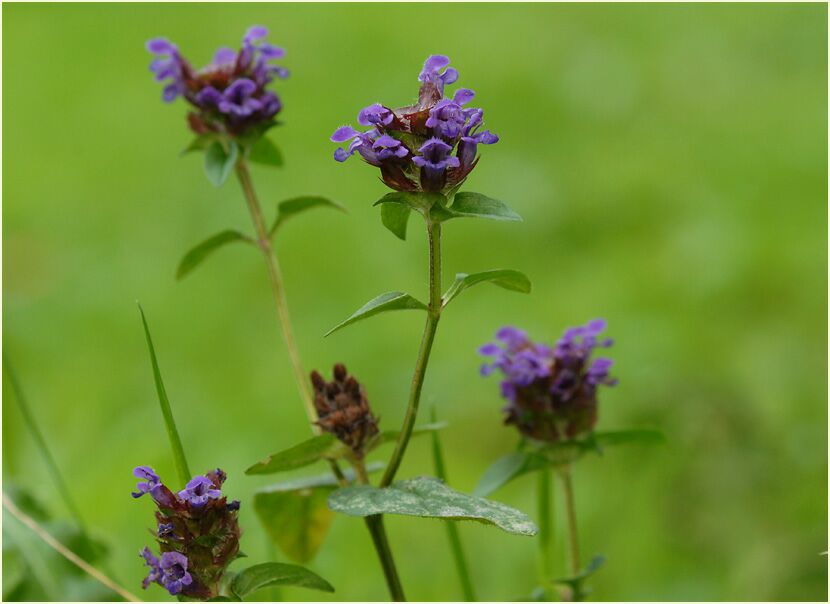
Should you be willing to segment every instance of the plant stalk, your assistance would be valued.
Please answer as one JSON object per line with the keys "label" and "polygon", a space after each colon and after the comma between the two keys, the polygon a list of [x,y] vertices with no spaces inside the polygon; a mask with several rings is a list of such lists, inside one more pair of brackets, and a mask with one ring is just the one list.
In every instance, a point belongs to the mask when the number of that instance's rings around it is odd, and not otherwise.
{"label": "plant stalk", "polygon": [[426,322],[412,380],[408,405],[402,428],[394,451],[379,486],[386,487],[392,483],[401,463],[412,434],[418,411],[421,393],[430,354],[442,309],[441,290],[441,224],[432,222],[428,216],[426,222],[429,245],[429,303]]}
{"label": "plant stalk", "polygon": [[552,500],[551,493],[551,468],[544,467],[537,472],[538,479],[537,488],[537,514],[539,527],[538,546],[538,566],[540,587],[544,590],[545,598],[550,600],[552,596],[551,583],[553,576],[552,546],[553,538]]}
{"label": "plant stalk", "polygon": [[[402,585],[399,577],[383,522],[382,514],[365,517],[365,522],[370,534],[381,565],[392,600],[401,602],[406,600]],[[364,485],[370,485],[368,475],[363,460],[359,459],[352,462],[358,482]]]}
{"label": "plant stalk", "polygon": [[[458,529],[457,523],[449,521],[444,523],[446,528],[449,542],[465,601],[472,602],[476,601],[476,596]],[[436,476],[447,484],[448,480],[439,436],[437,431],[432,431],[433,458]],[[438,420],[434,406],[431,410],[431,420],[434,424]]]}
{"label": "plant stalk", "polygon": [[562,467],[559,471],[559,475],[561,480],[565,502],[565,506],[568,530],[568,544],[570,568],[571,576],[577,576],[580,572],[581,568],[577,526],[576,512],[571,474],[571,465],[569,464]]}

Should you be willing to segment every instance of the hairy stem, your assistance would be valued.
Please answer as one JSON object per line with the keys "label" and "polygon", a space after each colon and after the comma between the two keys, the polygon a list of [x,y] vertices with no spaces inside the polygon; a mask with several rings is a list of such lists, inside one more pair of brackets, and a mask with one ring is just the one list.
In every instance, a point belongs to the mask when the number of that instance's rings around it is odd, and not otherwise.
{"label": "hairy stem", "polygon": [[[268,270],[269,280],[283,337],[289,356],[296,384],[303,402],[308,420],[314,433],[318,435],[321,431],[317,423],[318,419],[307,377],[303,368],[299,351],[293,332],[280,266],[266,226],[259,201],[254,188],[250,172],[244,159],[240,159],[236,165],[236,172],[246,200],[256,233],[256,242],[263,255]],[[348,482],[336,462],[332,460],[329,465],[339,484],[344,487]]]}
{"label": "hairy stem", "polygon": [[4,492],[2,498],[4,507],[23,524],[33,531],[36,535],[57,552],[90,576],[129,602],[142,602],[139,598],[104,575],[58,541],[38,524],[35,520],[20,510]]}
{"label": "hairy stem", "polygon": [[544,591],[546,600],[552,596],[550,586],[553,572],[552,552],[551,547],[553,539],[552,505],[551,492],[551,469],[546,467],[538,471],[537,496],[537,514],[539,527],[538,546],[538,565],[540,585]]}
{"label": "hairy stem", "polygon": [[429,303],[426,322],[412,380],[408,405],[402,428],[392,456],[380,483],[381,487],[389,486],[393,481],[401,463],[411,436],[417,416],[422,388],[432,346],[440,317],[442,307],[441,296],[441,223],[434,223],[427,217],[426,221],[429,244]]}
{"label": "hairy stem", "polygon": [[[476,601],[476,597],[460,536],[456,522],[444,522],[449,542],[465,601],[471,602]],[[436,476],[447,484],[448,481],[439,435],[437,431],[432,431],[433,458]],[[434,406],[431,410],[431,420],[434,424],[438,420]]]}
{"label": "hairy stem", "polygon": [[[406,601],[402,585],[399,577],[381,515],[365,517],[365,522],[370,534],[381,565],[391,598],[395,601]],[[353,461],[353,465],[358,482],[365,485],[370,484],[367,471],[363,459]]]}
{"label": "hairy stem", "polygon": [[564,466],[560,469],[559,474],[562,485],[565,502],[565,506],[568,530],[568,544],[570,568],[571,577],[578,575],[581,569],[579,545],[578,541],[577,522],[570,464]]}

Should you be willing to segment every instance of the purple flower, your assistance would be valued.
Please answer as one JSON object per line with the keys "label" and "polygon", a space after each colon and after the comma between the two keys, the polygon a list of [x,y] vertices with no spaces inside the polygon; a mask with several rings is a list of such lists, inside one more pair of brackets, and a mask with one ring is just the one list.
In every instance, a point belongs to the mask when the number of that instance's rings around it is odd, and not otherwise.
{"label": "purple flower", "polygon": [[189,586],[193,581],[192,577],[188,571],[188,560],[186,556],[178,552],[164,552],[161,557],[160,568],[162,572],[161,583],[168,591],[172,595],[176,595],[180,593],[184,587]]}
{"label": "purple flower", "polygon": [[214,484],[210,479],[205,476],[196,476],[188,482],[185,488],[178,493],[179,498],[186,502],[188,502],[195,507],[203,506],[209,499],[219,499],[222,495],[220,490],[215,488]]}
{"label": "purple flower", "polygon": [[194,70],[181,55],[176,45],[164,39],[154,39],[147,43],[148,50],[156,55],[150,67],[158,80],[167,82],[162,97],[169,102],[182,95],[195,110],[188,115],[189,126],[198,134],[212,133],[238,137],[246,133],[249,129],[269,125],[281,108],[281,102],[274,92],[266,90],[266,86],[276,78],[287,77],[288,71],[271,63],[285,55],[284,50],[264,41],[268,29],[261,26],[253,26],[247,30],[238,52],[226,47],[219,48],[214,54],[212,62],[201,70]]}
{"label": "purple flower", "polygon": [[477,132],[483,121],[483,110],[476,108],[464,108],[474,97],[474,92],[466,88],[458,89],[452,97],[444,98],[444,87],[458,80],[458,72],[449,66],[449,59],[442,55],[432,55],[427,59],[419,76],[421,84],[418,103],[410,106],[392,109],[380,103],[369,105],[358,113],[357,120],[360,125],[372,127],[369,131],[361,132],[349,126],[340,127],[330,139],[337,143],[349,143],[347,148],[335,150],[335,160],[342,162],[355,153],[359,153],[370,164],[380,168],[382,180],[391,188],[400,191],[446,192],[457,188],[466,178],[476,163],[478,144],[494,144],[499,138],[488,131]]}
{"label": "purple flower", "polygon": [[175,525],[172,523],[159,523],[157,531],[157,536],[161,538],[168,538],[174,536]]}
{"label": "purple flower", "polygon": [[148,575],[142,582],[142,588],[146,590],[151,583],[161,583],[162,572],[159,560],[154,556],[149,548],[145,546],[141,551],[140,555],[144,560],[145,566],[149,567]]}
{"label": "purple flower", "polygon": [[500,386],[502,396],[510,402],[505,409],[507,414],[506,423],[515,424],[523,434],[539,440],[555,441],[565,438],[571,438],[591,430],[596,420],[596,391],[599,384],[613,386],[617,381],[609,376],[612,360],[598,357],[589,363],[594,348],[611,346],[612,340],[598,338],[606,325],[604,320],[596,319],[583,326],[567,329],[554,347],[531,341],[525,332],[515,327],[502,327],[496,334],[497,342],[488,343],[479,348],[479,353],[492,359],[481,367],[481,374],[486,376],[498,371],[504,376]]}
{"label": "purple flower", "polygon": [[147,482],[139,482],[136,487],[138,491],[132,493],[132,498],[138,498],[147,493],[149,493],[157,486],[161,484],[160,478],[150,466],[138,466],[133,471],[133,475],[137,478]]}

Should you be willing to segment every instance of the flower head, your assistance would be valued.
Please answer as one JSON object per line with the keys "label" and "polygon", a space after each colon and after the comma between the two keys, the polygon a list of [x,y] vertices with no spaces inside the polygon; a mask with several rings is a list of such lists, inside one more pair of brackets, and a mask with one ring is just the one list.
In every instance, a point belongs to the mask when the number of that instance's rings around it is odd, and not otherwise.
{"label": "flower head", "polygon": [[155,537],[162,554],[160,560],[146,547],[140,552],[150,570],[142,584],[145,589],[152,583],[162,585],[173,595],[182,595],[190,598],[209,599],[217,596],[224,571],[238,554],[240,531],[237,520],[239,501],[228,502],[220,491],[227,475],[222,470],[217,469],[195,477],[177,494],[171,491],[149,467],[141,466],[134,471],[135,475],[153,484],[149,491],[158,509],[155,514],[156,526]]}
{"label": "flower head", "polygon": [[487,130],[478,132],[483,120],[483,109],[464,107],[474,98],[474,91],[464,88],[457,89],[452,97],[444,97],[445,87],[458,79],[458,72],[449,65],[449,58],[442,55],[431,55],[426,61],[418,78],[421,83],[418,100],[414,105],[393,109],[379,103],[367,106],[358,113],[358,124],[372,128],[362,133],[348,125],[337,129],[330,139],[336,143],[349,143],[347,147],[337,149],[333,157],[342,163],[356,152],[368,163],[381,169],[381,178],[390,188],[401,191],[447,192],[461,184],[477,163],[478,144],[494,144],[499,138]]}
{"label": "flower head", "polygon": [[194,69],[180,53],[177,46],[168,40],[161,38],[149,40],[146,47],[155,57],[150,66],[156,80],[165,83],[162,95],[163,100],[171,102],[181,95],[193,108],[187,119],[190,126],[198,135],[210,132],[236,137],[242,136],[254,130],[272,125],[274,116],[281,110],[281,103],[277,95],[265,88],[276,78],[288,77],[288,71],[272,62],[285,56],[284,50],[265,41],[268,31],[263,26],[252,26],[245,34],[239,51],[224,47],[217,50],[211,63],[199,70]]}
{"label": "flower head", "polygon": [[378,434],[377,420],[372,413],[364,389],[353,376],[349,375],[343,364],[335,364],[333,371],[333,380],[329,383],[316,371],[311,372],[311,379],[314,390],[314,404],[319,416],[318,425],[325,431],[335,434],[337,438],[350,447],[357,457],[362,457],[367,443]]}
{"label": "flower head", "polygon": [[502,373],[501,394],[508,401],[506,423],[516,425],[523,434],[539,440],[554,441],[573,438],[592,429],[597,419],[597,386],[602,385],[613,386],[617,381],[608,375],[613,362],[606,358],[590,359],[595,348],[612,346],[612,340],[598,338],[607,325],[604,320],[598,319],[581,326],[567,329],[554,347],[532,342],[525,332],[515,327],[503,327],[496,334],[496,342],[486,344],[479,349],[479,353],[493,359],[481,367],[481,374],[487,376],[498,370]]}

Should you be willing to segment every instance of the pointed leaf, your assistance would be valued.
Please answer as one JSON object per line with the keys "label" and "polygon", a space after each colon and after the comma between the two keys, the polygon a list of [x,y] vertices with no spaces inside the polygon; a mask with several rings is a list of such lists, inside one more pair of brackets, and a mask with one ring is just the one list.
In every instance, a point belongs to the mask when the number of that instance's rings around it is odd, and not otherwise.
{"label": "pointed leaf", "polygon": [[262,474],[269,474],[291,470],[309,465],[319,460],[335,456],[343,447],[334,435],[330,433],[323,433],[290,448],[271,455],[260,462],[246,469],[245,473],[249,475]]}
{"label": "pointed leaf", "polygon": [[273,562],[269,562],[249,567],[241,571],[235,576],[231,585],[232,591],[241,598],[257,590],[269,586],[276,585],[302,587],[329,592],[333,592],[334,588],[326,581],[311,571],[300,566]]}
{"label": "pointed leaf", "polygon": [[383,312],[414,309],[419,310],[427,310],[427,306],[410,295],[400,292],[388,292],[377,297],[371,300],[344,321],[334,327],[325,334],[325,337],[344,327],[355,322]]}
{"label": "pointed leaf", "polygon": [[406,240],[406,235],[408,220],[412,209],[407,204],[391,203],[384,203],[381,207],[381,218],[383,225],[397,237],[402,240]]}
{"label": "pointed leaf", "polygon": [[343,212],[347,211],[345,207],[336,202],[321,196],[301,196],[280,202],[277,211],[277,216],[269,232],[272,237],[281,225],[290,218],[304,211],[318,207],[329,207]]}
{"label": "pointed leaf", "polygon": [[395,192],[387,194],[383,197],[375,202],[373,206],[385,204],[402,204],[420,212],[424,213],[436,204],[442,205],[446,202],[446,198],[442,194],[433,192]]}
{"label": "pointed leaf", "polygon": [[285,491],[260,492],[254,495],[254,509],[262,525],[272,540],[292,561],[302,564],[310,562],[314,557],[321,546],[335,514],[327,506],[327,498],[334,489],[334,485]]}
{"label": "pointed leaf", "polygon": [[251,162],[275,167],[279,167],[284,164],[282,154],[279,149],[271,140],[264,136],[261,136],[251,145],[248,158]]}
{"label": "pointed leaf", "polygon": [[197,136],[189,143],[187,147],[180,152],[182,156],[192,152],[206,150],[216,138],[214,134],[203,134]]}
{"label": "pointed leaf", "polygon": [[237,231],[231,230],[225,230],[203,241],[188,251],[183,257],[177,269],[176,278],[179,280],[183,278],[215,251],[226,244],[236,242],[245,242],[252,243],[251,239],[245,235]]}
{"label": "pointed leaf", "polygon": [[527,276],[519,271],[510,269],[498,269],[469,274],[463,273],[458,273],[453,284],[448,289],[442,298],[443,305],[445,306],[454,298],[463,291],[468,288],[479,283],[489,282],[499,287],[513,291],[524,293],[530,293],[531,289],[531,283]]}
{"label": "pointed leaf", "polygon": [[221,143],[217,141],[212,143],[207,149],[205,156],[205,170],[208,178],[214,186],[219,187],[224,183],[233,169],[238,156],[238,149],[235,143],[230,143],[227,152]]}
{"label": "pointed leaf", "polygon": [[369,516],[377,514],[394,514],[451,520],[473,520],[494,525],[510,533],[531,536],[538,532],[536,525],[523,513],[504,504],[461,493],[450,488],[438,479],[427,477],[421,477],[395,483],[389,487],[383,489],[367,485],[353,486],[339,489],[330,495],[328,503],[333,510],[354,516]]}
{"label": "pointed leaf", "polygon": [[502,202],[479,193],[467,192],[456,193],[452,204],[448,209],[449,215],[441,214],[443,220],[462,217],[476,217],[507,221],[522,221],[521,217],[515,212]]}
{"label": "pointed leaf", "polygon": [[530,460],[529,454],[519,451],[504,456],[500,458],[489,467],[479,481],[473,492],[474,496],[484,497],[492,493],[512,480],[526,472],[526,468]]}

